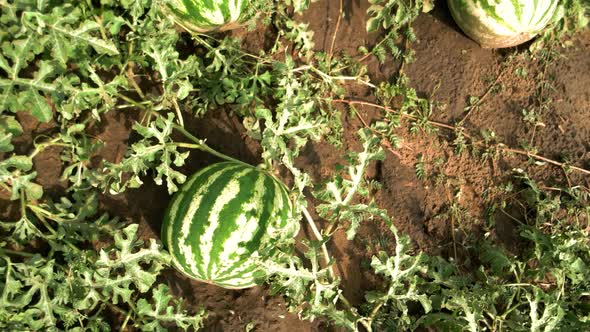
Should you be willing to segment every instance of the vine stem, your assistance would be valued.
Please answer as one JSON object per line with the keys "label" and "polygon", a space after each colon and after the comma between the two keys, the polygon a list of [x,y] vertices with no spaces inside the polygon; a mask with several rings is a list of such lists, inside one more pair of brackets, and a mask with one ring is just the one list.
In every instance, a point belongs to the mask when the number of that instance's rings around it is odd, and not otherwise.
{"label": "vine stem", "polygon": [[358,77],[352,76],[331,76],[318,69],[311,65],[303,65],[290,71],[294,73],[309,70],[313,71],[324,79],[330,81],[336,80],[339,81],[356,81],[356,82],[372,88],[378,88],[375,85]]}
{"label": "vine stem", "polygon": [[183,127],[184,127],[184,120],[180,108],[176,99],[172,99],[173,105],[179,121],[179,125]]}
{"label": "vine stem", "polygon": [[[312,232],[318,241],[323,241],[323,238],[319,230],[307,208],[303,207],[302,206],[302,211],[305,218],[310,226],[312,230]],[[321,248],[324,258],[324,262],[328,267],[330,263],[330,256],[325,243],[323,243]],[[329,271],[332,278],[336,277],[335,276],[335,273],[333,267],[334,266],[331,266]]]}
{"label": "vine stem", "polygon": [[[43,225],[54,237],[58,235],[56,231],[49,223],[43,214],[47,214],[47,217],[56,222],[67,222],[65,219],[61,218],[38,206],[30,204],[27,204],[26,207],[32,210]],[[75,245],[66,239],[62,240],[72,249],[76,252],[78,252],[81,250]]]}
{"label": "vine stem", "polygon": [[130,311],[128,311],[126,315],[125,319],[120,329],[120,331],[125,331],[126,329],[126,327],[131,317],[132,312]]}
{"label": "vine stem", "polygon": [[381,301],[374,307],[369,316],[369,322],[372,322],[385,302]]}
{"label": "vine stem", "polygon": [[29,154],[29,158],[33,159],[35,157],[41,152],[45,149],[52,146],[58,146],[67,147],[71,145],[63,143],[58,143],[61,139],[60,137],[56,137],[46,142],[41,143],[37,145],[35,145],[35,149]]}
{"label": "vine stem", "polygon": [[[187,138],[195,143],[194,145],[189,144],[185,143],[178,143],[177,145],[181,147],[194,148],[211,154],[215,156],[225,160],[239,163],[244,165],[253,166],[251,165],[226,155],[222,153],[215,150],[207,145],[204,140],[199,139],[186,130],[181,124],[172,123],[173,128],[183,134]],[[148,115],[161,116],[161,114],[157,112],[152,110],[147,106],[140,103],[126,96],[119,94],[120,97],[132,105],[146,112]]]}
{"label": "vine stem", "polygon": [[507,152],[529,157],[541,161],[546,162],[553,165],[563,168],[569,168],[585,174],[590,175],[590,170],[586,170],[586,169],[571,165],[567,165],[563,163],[535,154],[525,151],[511,148],[507,147],[501,147],[501,149]]}
{"label": "vine stem", "polygon": [[457,124],[462,125],[467,119],[475,108],[479,107],[486,98],[497,84],[502,77],[506,71],[506,68],[503,68],[497,76],[495,80],[478,100],[474,105],[472,105],[467,113]]}
{"label": "vine stem", "polygon": [[331,62],[333,55],[333,53],[337,36],[339,29],[343,12],[343,0],[339,0],[339,8],[338,17],[334,33],[333,34],[330,48],[328,58],[328,68],[332,67],[331,66]]}
{"label": "vine stem", "polygon": [[[590,170],[556,161],[533,153],[508,147],[499,143],[498,148],[502,151],[528,157],[536,160],[544,162],[563,168],[568,168],[590,176]],[[367,106],[384,110],[385,112],[397,113],[404,117],[414,120],[418,120],[419,118],[410,114],[396,111],[388,107],[369,102],[363,101],[339,99],[335,99],[331,101],[337,103],[342,103],[350,105],[356,105]],[[463,130],[465,129],[431,120],[426,120],[431,124],[437,127],[455,131],[459,130],[462,135],[467,138],[472,139],[474,138]],[[484,144],[474,140],[474,144],[482,146]]]}
{"label": "vine stem", "polygon": [[4,183],[2,182],[0,182],[0,187],[9,193],[13,192],[12,191],[10,187]]}
{"label": "vine stem", "polygon": [[[373,55],[373,52],[371,51],[364,55],[356,61],[360,63],[364,61],[369,58],[369,57]],[[385,37],[374,46],[372,48],[374,49],[381,46],[387,39],[387,37]]]}
{"label": "vine stem", "polygon": [[27,252],[16,251],[14,250],[0,248],[0,253],[10,254],[13,255],[25,257],[32,257],[35,255]]}
{"label": "vine stem", "polygon": [[[312,232],[318,241],[323,241],[323,238],[309,211],[304,207],[302,207],[302,211],[306,220],[309,224]],[[323,243],[321,248],[326,266],[329,266],[330,262],[329,253],[327,247],[325,243]],[[356,314],[352,311],[353,307],[349,301],[345,298],[343,294],[339,294],[338,298],[351,313]],[[369,332],[372,331],[370,323],[360,320],[360,322]],[[335,274],[333,265],[331,265],[329,271],[331,278],[335,278]]]}
{"label": "vine stem", "polygon": [[[33,211],[37,216],[40,220],[42,218],[39,216],[44,216],[51,217],[51,221],[52,220],[59,223],[64,223],[69,221],[65,219],[57,216],[56,216],[50,212],[34,204],[27,204],[26,207]],[[50,231],[54,235],[55,235],[55,231],[52,227],[46,226]]]}
{"label": "vine stem", "polygon": [[[538,93],[536,98],[538,102],[539,113],[541,113],[543,109],[543,97],[545,89],[544,89],[546,81],[546,74],[548,67],[548,59],[542,56],[543,60],[543,69],[541,73],[542,76],[539,83],[537,85],[536,89]],[[531,146],[533,147],[537,131],[538,124],[534,124],[529,144]],[[567,173],[566,176],[567,178]],[[569,183],[569,178],[568,181]]]}
{"label": "vine stem", "polygon": [[453,252],[455,260],[457,261],[458,257],[457,252],[457,245],[455,231],[456,233],[455,222],[456,217],[455,215],[453,205],[455,204],[453,201],[448,185],[445,185],[447,199],[448,201],[450,211],[449,215],[451,226],[451,235],[453,243]]}
{"label": "vine stem", "polygon": [[[360,63],[366,60],[371,56],[374,55],[373,50],[374,50],[382,45],[389,39],[388,35],[386,35],[386,36],[373,46],[372,45],[372,50],[362,56],[357,60],[355,60],[359,63]],[[403,68],[403,63],[406,61],[402,61],[402,66]],[[406,50],[407,48],[407,43],[406,45]],[[406,26],[409,26],[407,23]]]}
{"label": "vine stem", "polygon": [[197,144],[191,145],[180,143],[176,144],[181,147],[192,147],[208,153],[225,160],[239,163],[244,165],[253,166],[240,160],[231,157],[217,151],[207,145],[204,141],[197,138],[189,132],[183,127],[173,123],[173,127],[181,133],[187,138]]}
{"label": "vine stem", "polygon": [[26,210],[27,206],[24,192],[21,192],[20,195],[20,208],[21,218],[26,218]]}

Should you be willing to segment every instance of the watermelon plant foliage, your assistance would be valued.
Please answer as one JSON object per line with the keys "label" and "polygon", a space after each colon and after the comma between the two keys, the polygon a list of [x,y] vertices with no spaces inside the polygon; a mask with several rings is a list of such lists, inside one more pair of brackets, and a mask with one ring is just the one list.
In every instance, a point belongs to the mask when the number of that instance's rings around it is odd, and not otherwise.
{"label": "watermelon plant foliage", "polygon": [[[3,215],[1,223],[0,264],[2,302],[0,325],[3,329],[38,330],[49,328],[106,330],[114,326],[158,330],[172,326],[197,329],[205,316],[204,312],[173,299],[167,287],[156,282],[160,271],[171,264],[171,258],[155,239],[140,240],[137,235],[137,224],[99,213],[98,197],[104,193],[114,195],[142,186],[148,174],[173,194],[188,178],[177,169],[184,164],[192,148],[229,159],[183,128],[183,116],[200,116],[214,108],[228,104],[243,105],[236,109],[252,136],[264,140],[268,170],[274,169],[273,160],[287,159],[290,166],[307,138],[318,139],[330,129],[339,127],[338,113],[318,109],[320,94],[335,87],[334,80],[312,64],[303,67],[289,59],[280,62],[264,54],[255,55],[242,52],[235,38],[218,39],[203,35],[181,39],[174,22],[154,1],[131,2],[2,1],[0,69],[2,152],[0,176],[3,198],[13,202],[17,212]],[[107,114],[130,112],[141,113],[132,129],[137,138],[123,153],[103,159],[105,145],[96,135]],[[65,187],[49,196],[38,182],[33,160],[49,149],[57,149],[62,166],[61,180]],[[276,22],[287,34],[277,42],[275,53],[283,47],[281,43],[293,41],[298,49],[306,46],[308,31],[288,19],[286,4],[259,1],[252,6],[281,14],[283,21]],[[26,112],[50,129],[36,134],[31,146],[16,149],[13,140],[23,133],[21,115]],[[204,52],[202,56],[181,56],[177,49],[179,43],[190,44]],[[138,77],[151,77],[154,89],[146,90]],[[271,112],[264,103],[271,98],[281,112]],[[301,11],[307,4],[296,1],[294,5]],[[174,131],[182,136],[183,140],[171,139]],[[259,104],[253,112],[245,105]],[[100,156],[103,160],[96,165],[92,160]],[[338,130],[330,138],[336,143]],[[262,133],[261,121],[267,124]]]}
{"label": "watermelon plant foliage", "polygon": [[[531,250],[516,258],[487,240],[479,244],[481,267],[473,274],[466,274],[454,262],[414,252],[410,239],[395,228],[395,220],[371,198],[380,185],[365,176],[368,167],[384,159],[383,136],[395,143],[394,129],[403,125],[399,117],[392,114],[357,132],[358,142],[324,180],[314,180],[297,162],[305,146],[321,140],[341,149],[343,114],[332,103],[346,94],[345,82],[370,88],[383,104],[400,96],[402,113],[414,116],[411,132],[433,132],[427,121],[435,104],[417,96],[404,75],[375,87],[366,76],[366,68],[350,58],[316,51],[309,25],[294,20],[291,13],[304,11],[311,1],[250,1],[245,18],[256,16],[262,24],[272,24],[278,31],[273,46],[255,53],[242,50],[240,40],[226,35],[179,33],[176,19],[155,0],[117,1],[90,1],[0,0],[0,199],[7,208],[0,212],[0,330],[127,330],[162,331],[175,328],[196,330],[204,326],[207,315],[200,305],[186,302],[160,278],[163,269],[182,268],[178,248],[168,251],[135,220],[123,219],[104,209],[101,198],[129,193],[151,181],[177,196],[173,203],[196,198],[187,194],[200,179],[182,171],[192,151],[205,152],[273,183],[281,195],[283,208],[289,200],[289,217],[271,229],[272,244],[259,247],[247,262],[261,269],[241,286],[264,281],[274,295],[284,297],[289,309],[303,319],[320,320],[352,330],[406,330],[429,327],[445,330],[588,331],[589,266],[587,229],[582,224],[589,216],[587,192],[579,188],[564,188],[557,194],[544,191],[522,172],[515,175],[513,185],[523,189],[491,208],[500,209],[509,204],[525,207],[536,219],[521,226],[523,236]],[[384,282],[366,293],[364,303],[354,306],[344,295],[341,278],[335,273],[336,258],[328,249],[335,233],[342,231],[350,241],[361,241],[358,230],[365,224],[384,225],[391,247],[369,248],[372,258],[366,267]],[[372,0],[369,29],[389,28],[383,40],[367,54],[382,60],[389,55],[410,61],[413,54],[398,43],[401,35],[406,45],[415,39],[410,25],[420,12],[432,9],[431,1]],[[225,110],[241,121],[247,135],[260,146],[260,165],[247,166],[209,145],[204,136],[186,129],[187,119]],[[100,138],[105,123],[122,116],[132,120],[128,144],[115,149]],[[60,185],[49,190],[38,177],[37,158],[45,154],[59,155]],[[312,236],[294,241],[298,222],[311,230]],[[169,244],[179,225],[161,239]],[[43,131],[30,130],[30,122],[42,124]],[[567,12],[582,18],[572,5]]]}

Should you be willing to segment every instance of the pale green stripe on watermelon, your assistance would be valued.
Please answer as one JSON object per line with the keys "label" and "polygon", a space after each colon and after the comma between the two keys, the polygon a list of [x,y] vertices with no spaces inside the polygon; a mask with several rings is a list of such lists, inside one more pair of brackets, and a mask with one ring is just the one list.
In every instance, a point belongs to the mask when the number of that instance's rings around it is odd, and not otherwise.
{"label": "pale green stripe on watermelon", "polygon": [[213,30],[230,23],[239,21],[244,13],[247,0],[163,0],[168,8],[177,18],[180,24],[190,29],[201,31]]}
{"label": "pale green stripe on watermelon", "polygon": [[[277,180],[273,178],[274,185],[276,189],[276,192],[280,193],[280,195],[275,195],[275,205],[281,207],[281,209],[274,209],[271,218],[282,221],[282,223],[278,225],[271,224],[267,229],[267,235],[273,237],[277,237],[282,233],[293,233],[293,234],[298,232],[298,223],[290,223],[289,219],[290,217],[291,207],[290,209],[291,203],[288,194],[283,184]],[[290,231],[285,232],[286,228]],[[289,227],[294,228],[290,230]]]}
{"label": "pale green stripe on watermelon", "polygon": [[[195,216],[199,215],[198,210],[204,198],[203,205],[215,200],[214,193],[210,190],[214,185],[219,186],[219,179],[223,176],[225,172],[238,168],[238,166],[230,167],[221,163],[206,169],[194,175],[183,188],[188,188],[186,191],[182,190],[178,196],[177,201],[173,202],[173,209],[168,215],[170,220],[168,235],[168,243],[173,243],[177,245],[171,249],[176,264],[180,266],[190,266],[190,272],[194,276],[204,275],[205,272],[201,265],[196,263],[203,259],[198,252],[193,254],[193,250],[190,239],[191,233],[191,227],[196,227],[195,223],[200,224],[206,223],[208,216],[200,214],[201,220],[195,220]],[[172,239],[173,235],[178,235],[179,239]],[[177,202],[178,204],[178,210],[173,210]],[[184,218],[177,218],[177,216],[184,216]],[[220,180],[224,183],[224,178]]]}
{"label": "pale green stripe on watermelon", "polygon": [[[265,233],[261,232],[251,237],[252,240],[246,244],[252,253],[256,248],[257,244],[261,241],[262,237],[266,236],[277,239],[279,231],[284,231],[287,226],[288,214],[290,202],[282,185],[272,178],[264,176],[262,183],[256,184],[266,188],[264,195],[261,199],[266,202],[272,202],[272,204],[265,205],[259,213],[257,219],[264,223],[260,226],[267,231]],[[232,273],[237,274],[242,273],[240,267],[244,265],[244,260],[248,260],[248,257],[233,256],[229,259],[225,270],[220,271],[219,275],[226,276]],[[276,226],[268,222],[273,220],[284,221]],[[277,215],[278,211],[282,215]],[[259,253],[254,252],[256,256]],[[227,278],[233,278],[231,276]]]}
{"label": "pale green stripe on watermelon", "polygon": [[[206,268],[209,260],[210,250],[202,251],[203,247],[196,244],[201,243],[203,234],[214,231],[217,226],[218,217],[214,216],[211,210],[214,206],[231,179],[227,177],[228,173],[235,172],[241,168],[238,166],[221,170],[216,173],[213,181],[207,182],[205,186],[201,186],[207,190],[199,194],[202,198],[200,204],[194,213],[188,212],[183,221],[181,221],[183,226],[190,225],[188,229],[182,229],[188,231],[187,233],[181,232],[182,243],[189,248],[183,252],[184,261],[190,264],[191,270],[195,275],[205,279],[210,279]],[[191,267],[196,263],[198,272]],[[212,218],[215,218],[215,224],[211,224]],[[249,171],[247,168],[245,171],[241,169],[242,172]]]}
{"label": "pale green stripe on watermelon", "polygon": [[516,15],[516,19],[520,22],[522,22],[523,9],[523,5],[521,4],[519,0],[511,0],[514,10],[514,14]]}
{"label": "pale green stripe on watermelon", "polygon": [[229,269],[225,270],[226,275],[220,274],[219,278],[215,278],[216,282],[223,283],[229,283],[230,280],[246,279],[251,277],[258,268],[258,266],[251,264],[246,264],[249,258],[243,258],[239,262],[238,267],[233,266],[233,270]]}
{"label": "pale green stripe on watermelon", "polygon": [[[199,177],[193,176],[186,182],[178,193],[174,196],[172,201],[165,216],[165,220],[162,224],[166,224],[167,220],[174,220],[180,209],[181,203],[187,196],[185,196],[190,190],[198,178]],[[164,246],[168,247],[169,244],[172,243],[172,232],[168,232],[168,227],[163,229],[162,239]]]}
{"label": "pale green stripe on watermelon", "polygon": [[[239,245],[242,238],[247,239],[251,239],[255,242],[260,241],[254,237],[259,228],[264,229],[266,225],[259,223],[259,220],[264,221],[268,221],[268,216],[264,216],[265,209],[261,209],[259,202],[264,201],[265,197],[271,190],[264,186],[266,177],[263,173],[256,172],[255,176],[254,183],[249,183],[251,178],[245,177],[240,179],[240,186],[243,188],[252,185],[255,189],[252,197],[245,197],[249,192],[243,191],[234,199],[241,205],[237,211],[231,211],[231,209],[225,209],[220,215],[221,218],[226,218],[235,222],[228,224],[222,229],[216,229],[214,242],[223,244],[212,252],[212,257],[219,257],[215,262],[211,262],[208,267],[208,272],[210,276],[224,275],[227,271],[218,271],[220,266],[232,266],[239,261],[241,256],[245,254],[246,248]],[[231,215],[239,211],[237,218]]]}
{"label": "pale green stripe on watermelon", "polygon": [[[541,30],[550,23],[554,16],[558,6],[558,1],[553,1],[553,5],[546,7],[539,7],[539,10],[534,10],[535,15],[531,16],[531,20],[527,23],[530,25],[536,24],[539,31]],[[536,2],[535,5],[539,5]]]}
{"label": "pale green stripe on watermelon", "polygon": [[[213,263],[211,259],[217,257],[220,251],[227,249],[230,250],[235,250],[235,248],[226,248],[222,247],[222,241],[215,243],[214,238],[215,232],[224,231],[226,225],[222,228],[219,227],[221,217],[225,221],[232,221],[237,217],[243,216],[244,211],[233,205],[232,199],[239,202],[243,200],[249,199],[249,197],[244,197],[244,193],[253,192],[243,185],[244,180],[249,178],[250,173],[254,173],[254,169],[245,169],[237,173],[234,178],[224,185],[222,192],[216,197],[212,208],[201,204],[201,209],[208,212],[209,224],[203,233],[200,228],[197,232],[193,231],[191,235],[195,238],[199,236],[199,248],[194,247],[194,252],[209,253],[204,255],[202,265],[206,270],[205,276],[212,281],[215,277],[211,275],[211,267]],[[193,220],[193,225],[199,221]],[[233,216],[228,216],[228,211]]]}
{"label": "pale green stripe on watermelon", "polygon": [[533,36],[543,29],[550,21],[557,7],[558,0],[448,0],[450,10],[456,22],[470,37],[483,44],[493,44],[495,40],[515,38],[516,39],[528,36]]}
{"label": "pale green stripe on watermelon", "polygon": [[240,285],[239,287],[247,287],[255,285],[253,281],[258,271],[259,266],[255,265],[248,265],[247,267],[235,272],[231,275],[226,277],[218,278],[215,280],[216,284],[223,285]]}
{"label": "pale green stripe on watermelon", "polygon": [[[183,246],[183,252],[185,261],[189,263],[194,274],[198,274],[210,277],[206,268],[210,255],[202,255],[202,253],[210,253],[213,246],[212,237],[213,232],[219,225],[219,210],[225,206],[239,191],[239,187],[236,180],[225,182],[224,175],[228,172],[232,172],[235,168],[229,168],[219,172],[213,176],[202,186],[203,190],[195,193],[195,197],[187,214],[182,222],[183,226],[180,241]],[[195,249],[194,240],[199,237],[200,250]],[[252,171],[247,169],[237,173],[236,176],[240,176]],[[210,210],[206,200],[212,201],[214,209]],[[210,221],[206,228],[201,225],[204,219]],[[194,257],[198,257],[203,262],[196,266],[197,261]],[[223,192],[217,193],[217,187],[223,188]]]}

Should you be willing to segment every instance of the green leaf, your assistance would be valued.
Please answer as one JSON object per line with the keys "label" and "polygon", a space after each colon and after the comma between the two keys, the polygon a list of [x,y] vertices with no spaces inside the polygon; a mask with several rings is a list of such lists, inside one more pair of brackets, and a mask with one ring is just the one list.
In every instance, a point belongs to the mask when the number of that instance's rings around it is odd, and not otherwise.
{"label": "green leaf", "polygon": [[33,116],[34,116],[41,122],[49,122],[52,118],[52,111],[44,97],[40,96],[37,92],[30,90],[22,92],[19,99],[20,105],[26,109],[30,110]]}
{"label": "green leaf", "polygon": [[480,250],[480,258],[483,263],[489,264],[492,271],[495,275],[499,275],[506,270],[514,270],[513,261],[504,254],[501,249],[493,246],[486,242],[482,246]]}
{"label": "green leaf", "polygon": [[20,124],[15,118],[16,117],[12,116],[11,116],[4,115],[0,116],[0,128],[5,131],[15,136],[20,136],[23,132],[22,126]]}
{"label": "green leaf", "polygon": [[26,197],[28,201],[34,201],[40,199],[43,195],[43,187],[40,185],[32,182],[28,182],[25,188]]}
{"label": "green leaf", "polygon": [[[142,182],[139,176],[145,174],[149,169],[153,169],[157,172],[154,177],[155,182],[161,186],[165,177],[168,190],[171,194],[178,190],[178,184],[186,182],[186,176],[180,172],[173,169],[172,166],[181,167],[189,156],[189,152],[180,152],[177,145],[173,143],[170,136],[174,127],[174,116],[170,112],[168,118],[160,116],[147,126],[135,124],[133,128],[144,138],[131,146],[126,158],[117,164],[106,162],[104,172],[95,175],[95,185],[108,189],[114,194],[122,192],[128,188],[134,188],[140,186]],[[130,177],[126,176],[131,173]]]}
{"label": "green leaf", "polygon": [[[142,248],[143,242],[137,238],[137,234],[138,224],[133,224],[128,226],[121,232],[116,232],[114,238],[115,242],[113,247],[106,249],[102,249],[96,264],[97,272],[94,276],[96,284],[103,287],[103,292],[112,293],[115,303],[118,303],[119,296],[124,302],[129,302],[133,291],[129,288],[132,283],[142,293],[147,292],[156,280],[157,274],[163,267],[163,263],[170,261],[168,255],[161,251],[161,248],[154,239],[150,240],[148,248]],[[148,268],[140,268],[144,265],[150,266]]]}
{"label": "green leaf", "polygon": [[49,61],[40,61],[37,70],[32,79],[19,77],[20,71],[27,66],[26,61],[32,60],[35,53],[41,52],[44,45],[36,42],[30,37],[25,40],[19,40],[13,41],[12,45],[8,44],[4,44],[2,48],[6,55],[14,61],[12,67],[9,66],[6,59],[2,58],[1,65],[9,74],[8,79],[0,79],[0,87],[2,91],[0,98],[0,109],[9,109],[14,112],[28,110],[41,122],[48,122],[52,117],[52,111],[47,101],[44,96],[45,93],[55,91],[56,87],[50,84],[46,83],[47,79],[51,78],[54,72],[54,68]]}
{"label": "green leaf", "polygon": [[5,177],[3,182],[8,182],[6,177],[11,176],[11,170],[14,169],[24,171],[28,171],[32,169],[33,164],[32,159],[25,156],[21,156],[17,155],[18,156],[13,156],[7,159],[0,162],[0,174],[4,175]]}
{"label": "green leaf", "polygon": [[[40,75],[33,80],[19,77],[20,71],[28,66],[28,62],[33,60],[36,54],[42,52],[44,44],[35,39],[31,35],[24,39],[14,40],[11,42],[4,42],[2,45],[2,56],[0,56],[0,66],[8,73],[7,78],[0,78],[0,110],[10,110],[14,112],[22,111],[27,109],[27,107],[18,102],[23,99],[19,95],[19,89],[36,93],[40,89],[44,91],[52,88],[41,82],[46,77],[48,73],[40,70]],[[43,69],[47,69],[47,65],[42,62],[41,65]],[[8,59],[12,60],[12,65],[9,65]],[[23,100],[27,101],[27,97]]]}
{"label": "green leaf", "polygon": [[[188,323],[199,326],[195,321],[162,319],[168,310],[160,293],[156,316],[139,316],[137,302],[142,293],[154,289],[159,273],[171,260],[154,239],[145,243],[138,239],[137,228],[123,228],[124,222],[104,214],[92,219],[98,211],[97,191],[89,185],[107,179],[104,187],[125,185],[127,169],[132,174],[130,185],[138,185],[145,173],[152,170],[173,190],[185,176],[171,168],[183,166],[188,153],[178,151],[170,131],[171,121],[154,121],[150,134],[136,148],[143,153],[110,178],[103,176],[97,168],[105,165],[97,157],[103,145],[98,128],[106,125],[104,114],[109,111],[116,118],[129,108],[137,94],[143,97],[136,105],[158,110],[171,108],[177,99],[187,103],[178,107],[187,110],[194,104],[195,78],[199,75],[202,60],[197,54],[165,63],[169,78],[162,95],[157,81],[153,91],[140,91],[156,68],[145,54],[142,42],[148,40],[158,44],[161,50],[174,50],[179,38],[168,19],[162,20],[151,0],[95,1],[83,2],[38,0],[0,1],[0,154],[0,181],[13,200],[22,202],[18,220],[0,222],[0,230],[5,240],[0,242],[0,330],[29,331],[52,331],[58,329],[73,331],[107,331],[111,329],[106,307],[130,312],[129,326],[160,322],[166,327]],[[58,190],[43,198],[43,187],[36,183],[33,161],[24,152],[32,138],[34,145],[33,156],[57,144],[55,160],[61,162],[62,174],[70,185],[61,197]],[[33,132],[33,137],[17,141],[26,144],[14,154],[14,138],[23,132],[17,112],[29,112],[38,122],[54,122]],[[171,300],[177,319],[182,314],[189,318],[180,308],[181,300]],[[153,121],[145,121],[146,127],[151,127]],[[155,154],[149,150],[157,145]]]}
{"label": "green leaf", "polygon": [[365,178],[365,172],[370,163],[374,161],[383,160],[385,156],[383,150],[380,145],[380,139],[367,129],[362,129],[358,133],[360,139],[363,143],[363,149],[360,153],[352,152],[347,153],[345,157],[349,164],[343,168],[347,170],[346,179],[341,174],[336,174],[332,179],[328,181],[318,190],[314,191],[314,196],[323,201],[316,208],[320,216],[329,220],[340,223],[346,221],[351,223],[347,230],[347,239],[352,240],[355,236],[361,222],[372,218],[372,214],[381,213],[380,210],[372,200],[367,204],[352,204],[353,199],[357,196],[366,196],[368,193],[368,184]]}
{"label": "green leaf", "polygon": [[138,321],[141,322],[142,330],[147,331],[165,331],[164,326],[171,323],[185,330],[191,328],[198,331],[203,325],[203,320],[207,317],[203,309],[192,315],[183,310],[180,303],[174,299],[168,286],[159,283],[158,287],[152,290],[151,304],[148,300],[141,298],[137,303],[137,307]]}
{"label": "green leaf", "polygon": [[[530,306],[531,332],[546,332],[555,331],[560,322],[565,317],[565,312],[561,306],[561,303],[556,299],[543,293],[543,291],[535,287],[533,294],[527,293],[526,296]],[[541,315],[539,315],[539,310],[541,310]]]}
{"label": "green leaf", "polygon": [[15,223],[12,227],[13,228],[12,235],[16,239],[20,242],[24,242],[42,236],[41,232],[35,225],[29,217],[28,213],[25,213],[20,220]]}
{"label": "green leaf", "polygon": [[48,29],[52,38],[53,46],[52,54],[64,65],[71,55],[71,46],[74,45],[78,46],[85,45],[92,47],[98,54],[116,55],[120,55],[116,46],[112,41],[95,37],[94,34],[100,31],[101,27],[96,21],[90,20],[82,21],[80,25],[76,28],[71,27],[71,23],[75,22],[81,14],[79,7],[72,7],[66,16],[63,8],[57,7],[49,16],[38,12],[27,12],[22,16],[26,26],[37,31]]}
{"label": "green leaf", "polygon": [[17,120],[12,116],[0,115],[0,152],[8,152],[13,151],[14,147],[11,142],[13,137],[21,135],[23,131],[21,126]]}
{"label": "green leaf", "polygon": [[39,185],[31,181],[36,177],[36,172],[26,173],[21,172],[27,172],[31,170],[33,166],[33,163],[30,157],[15,155],[3,161],[0,161],[0,182],[9,183],[12,190],[11,200],[17,200],[24,192],[28,201],[36,200],[42,197],[43,193],[43,188]]}
{"label": "green leaf", "polygon": [[367,21],[366,28],[367,32],[373,32],[378,30],[380,26],[381,20],[380,22],[379,18],[373,17],[374,18],[369,18]]}

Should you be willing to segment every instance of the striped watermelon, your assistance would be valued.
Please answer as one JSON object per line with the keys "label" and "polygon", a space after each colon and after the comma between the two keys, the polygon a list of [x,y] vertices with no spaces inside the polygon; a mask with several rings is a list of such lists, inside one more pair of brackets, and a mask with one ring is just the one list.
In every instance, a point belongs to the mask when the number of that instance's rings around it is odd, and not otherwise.
{"label": "striped watermelon", "polygon": [[195,32],[206,32],[216,30],[227,30],[237,28],[245,13],[248,0],[163,0],[166,9],[174,16],[176,22],[187,30]]}
{"label": "striped watermelon", "polygon": [[465,33],[485,48],[499,48],[515,46],[531,39],[550,23],[558,5],[558,0],[447,0],[450,10],[456,22]]}
{"label": "striped watermelon", "polygon": [[291,215],[293,210],[285,186],[269,174],[257,168],[239,162],[221,162],[207,167],[193,175],[173,198],[165,215],[162,227],[162,240],[172,257],[173,265],[180,271],[192,278],[227,288],[244,288],[254,286],[260,277],[264,277],[264,273],[258,268],[256,258],[262,250],[270,249],[279,239],[287,237],[292,238],[298,230],[298,224]]}

